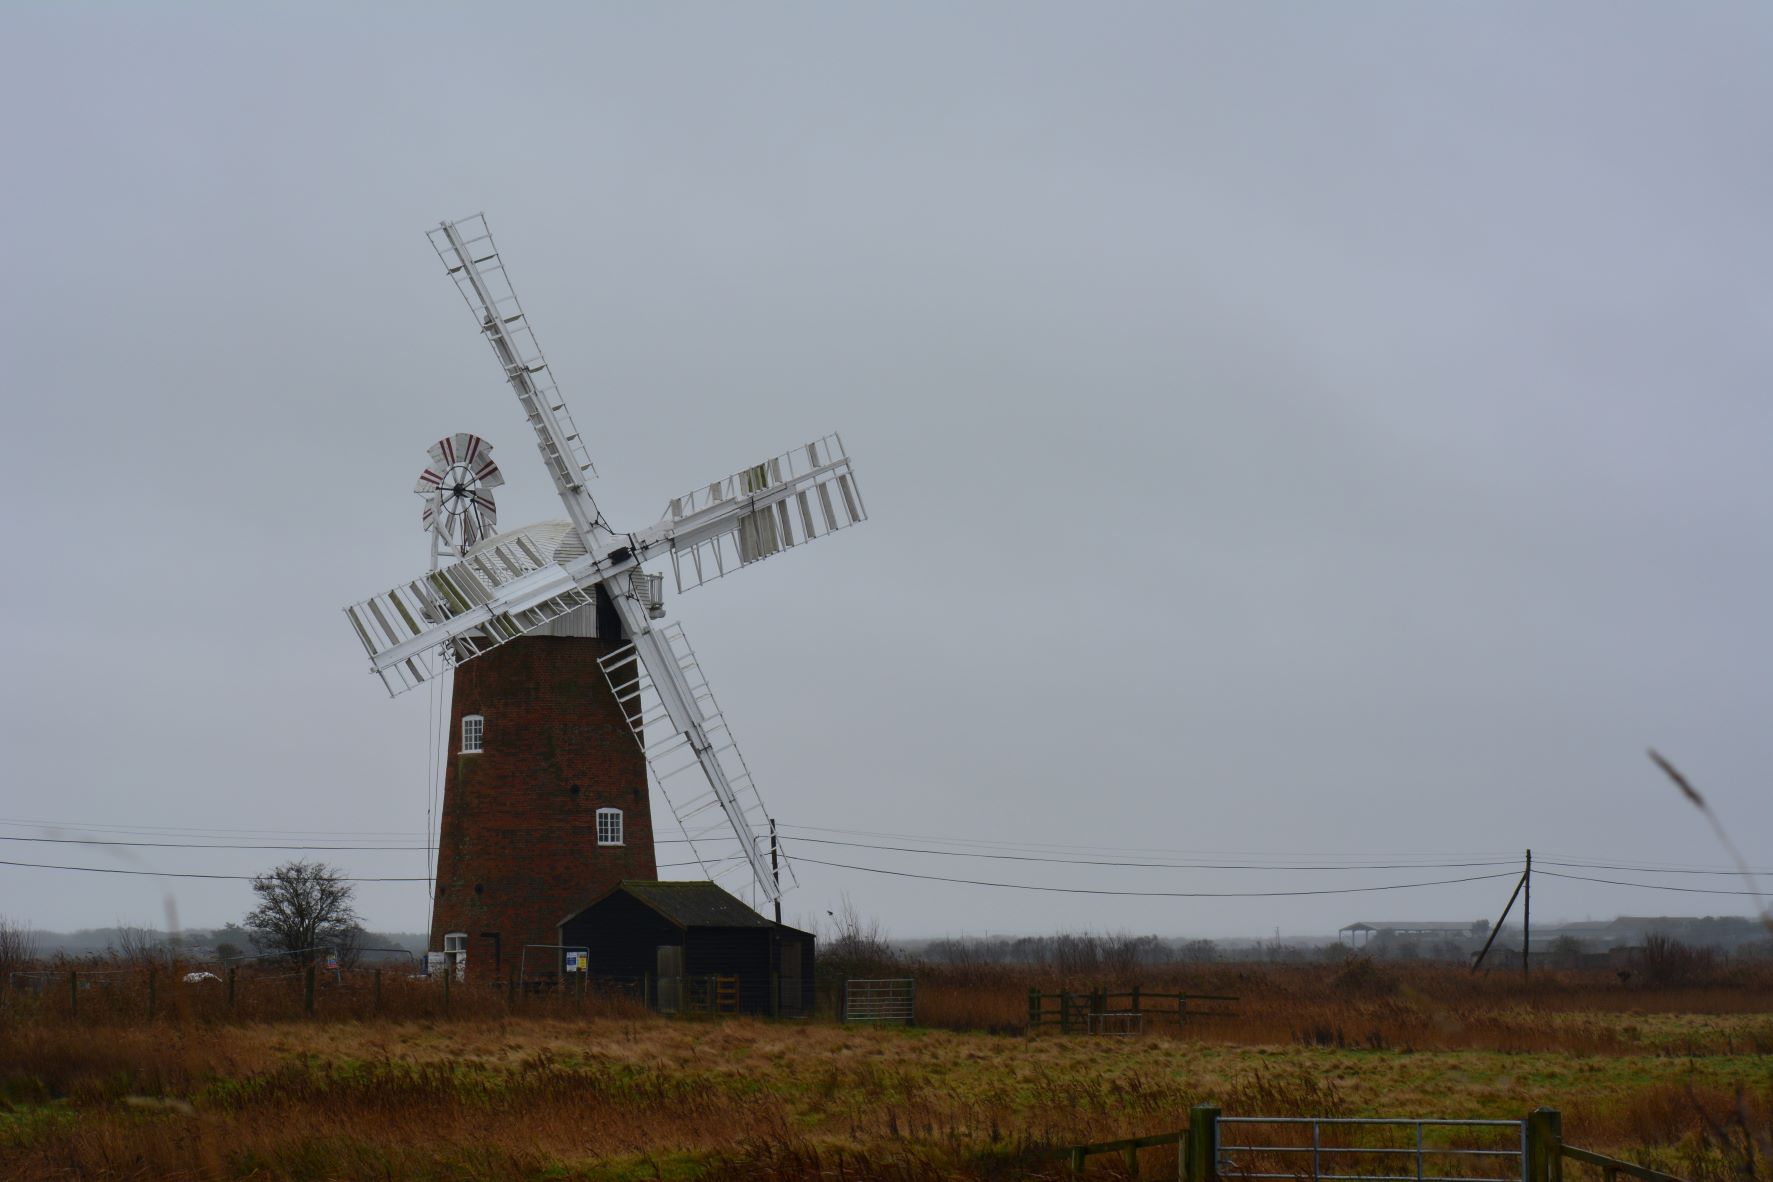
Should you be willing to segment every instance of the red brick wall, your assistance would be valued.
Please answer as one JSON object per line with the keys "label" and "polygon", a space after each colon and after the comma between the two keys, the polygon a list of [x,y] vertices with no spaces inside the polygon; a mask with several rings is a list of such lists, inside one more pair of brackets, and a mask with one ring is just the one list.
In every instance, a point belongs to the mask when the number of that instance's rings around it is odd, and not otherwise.
{"label": "red brick wall", "polygon": [[[524,944],[555,944],[559,922],[623,879],[657,879],[644,758],[596,661],[622,643],[597,638],[522,637],[460,666],[455,673],[430,947],[441,951],[446,932],[467,932],[469,980],[505,979],[518,965]],[[603,806],[624,810],[624,845],[598,847],[594,814]],[[461,719],[477,713],[485,718],[482,753],[460,754]],[[555,967],[554,953],[530,952],[529,972]],[[493,933],[498,933],[499,965],[495,967]]]}

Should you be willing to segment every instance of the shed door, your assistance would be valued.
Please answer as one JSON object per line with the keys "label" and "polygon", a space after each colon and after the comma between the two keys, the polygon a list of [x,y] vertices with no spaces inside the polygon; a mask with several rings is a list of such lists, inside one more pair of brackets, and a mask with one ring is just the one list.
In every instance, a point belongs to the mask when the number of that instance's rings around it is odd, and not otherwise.
{"label": "shed door", "polygon": [[803,974],[804,944],[798,940],[783,940],[780,949],[780,975],[786,994],[791,984],[795,992],[793,996],[798,996],[799,983]]}
{"label": "shed door", "polygon": [[682,945],[659,945],[657,949],[657,1009],[663,1013],[676,1013],[681,1007],[684,949]]}
{"label": "shed door", "polygon": [[780,945],[779,993],[776,999],[776,1013],[783,1016],[797,1016],[801,1014],[803,1001],[802,984],[804,950],[805,946],[799,939],[784,939]]}

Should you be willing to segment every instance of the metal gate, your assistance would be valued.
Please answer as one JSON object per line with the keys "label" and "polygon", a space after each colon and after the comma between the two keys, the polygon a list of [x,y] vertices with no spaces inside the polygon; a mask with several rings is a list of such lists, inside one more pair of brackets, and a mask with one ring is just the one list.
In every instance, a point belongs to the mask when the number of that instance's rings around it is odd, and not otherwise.
{"label": "metal gate", "polygon": [[894,1022],[912,1025],[914,1016],[915,992],[914,979],[847,979],[845,984],[842,1020],[846,1022],[861,1021]]}
{"label": "metal gate", "polygon": [[1315,1182],[1491,1182],[1527,1178],[1527,1129],[1523,1120],[1408,1119],[1220,1116],[1217,1122],[1216,1156],[1221,1177],[1249,1179],[1311,1179]]}

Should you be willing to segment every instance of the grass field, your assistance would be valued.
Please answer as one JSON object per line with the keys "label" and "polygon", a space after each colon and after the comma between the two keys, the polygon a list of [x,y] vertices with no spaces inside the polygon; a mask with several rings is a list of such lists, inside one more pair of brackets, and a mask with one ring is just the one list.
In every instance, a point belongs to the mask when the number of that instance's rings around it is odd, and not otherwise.
{"label": "grass field", "polygon": [[[139,1178],[998,1178],[1064,1175],[1055,1147],[1180,1127],[1191,1104],[1216,1101],[1227,1113],[1517,1117],[1539,1104],[1561,1108],[1568,1140],[1696,1179],[1755,1177],[1773,1113],[1773,993],[1753,974],[1699,985],[1634,987],[1603,976],[1544,974],[1530,987],[1511,974],[1477,978],[1457,969],[1363,965],[1350,966],[1220,966],[1147,975],[1147,986],[1239,994],[1238,1017],[1127,1038],[1025,1033],[1026,995],[1028,976],[1004,970],[920,970],[920,1028],[858,1029],[824,1021],[664,1020],[620,1002],[575,1008],[523,998],[513,1014],[490,996],[437,1013],[435,986],[387,993],[382,1018],[351,1017],[344,996],[322,997],[317,1018],[216,1019],[167,990],[151,1025],[120,992],[114,1007],[62,1013],[51,994],[10,1005],[0,1039],[0,1177]],[[1160,1149],[1147,1168],[1166,1169]]]}

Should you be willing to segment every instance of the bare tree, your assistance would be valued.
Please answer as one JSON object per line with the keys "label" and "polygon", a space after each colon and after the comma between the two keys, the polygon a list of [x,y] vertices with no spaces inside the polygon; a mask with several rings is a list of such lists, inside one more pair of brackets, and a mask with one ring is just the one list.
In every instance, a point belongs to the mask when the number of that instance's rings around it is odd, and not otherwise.
{"label": "bare tree", "polygon": [[0,988],[9,987],[12,973],[27,969],[35,959],[36,945],[35,935],[28,922],[16,921],[0,915]]}
{"label": "bare tree", "polygon": [[323,863],[293,860],[254,878],[251,886],[261,902],[244,917],[243,924],[261,951],[289,954],[305,965],[311,961],[317,948],[355,942],[352,929],[360,929],[361,920],[353,907],[354,887],[333,868]]}
{"label": "bare tree", "polygon": [[137,967],[169,967],[173,961],[172,952],[160,933],[148,927],[120,924],[115,928],[116,938],[109,946],[109,951],[119,959]]}
{"label": "bare tree", "polygon": [[1194,964],[1219,962],[1220,954],[1217,943],[1213,939],[1198,938],[1185,941],[1177,951],[1177,958],[1180,962]]}
{"label": "bare tree", "polygon": [[843,894],[839,912],[831,914],[835,931],[825,943],[818,960],[818,972],[823,977],[834,979],[849,976],[879,976],[896,970],[901,958],[889,943],[878,919],[863,916],[848,895]]}

